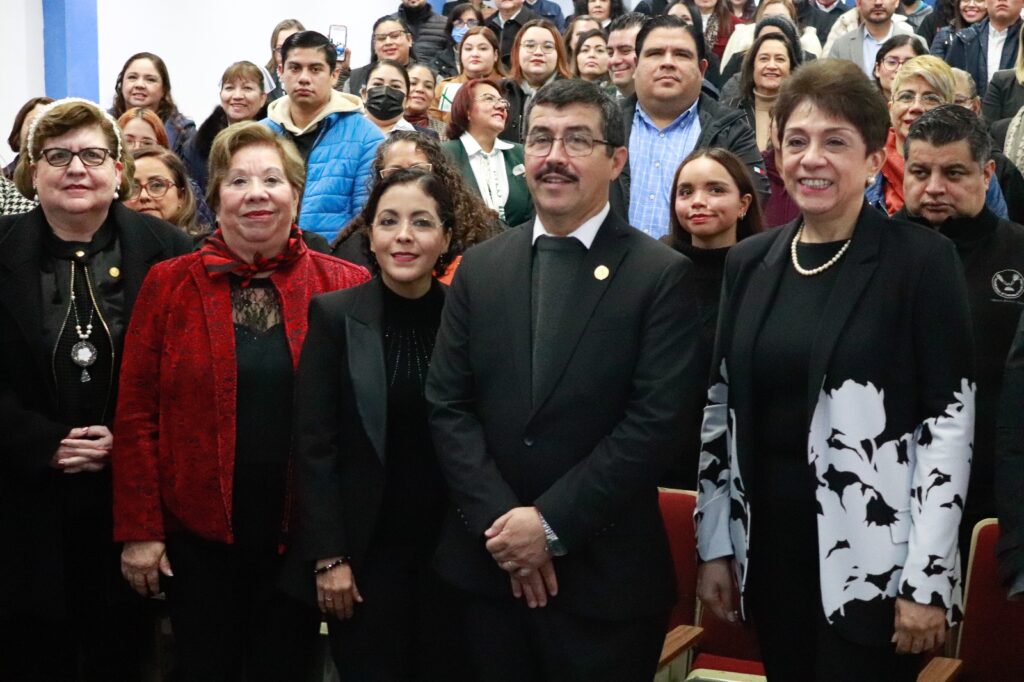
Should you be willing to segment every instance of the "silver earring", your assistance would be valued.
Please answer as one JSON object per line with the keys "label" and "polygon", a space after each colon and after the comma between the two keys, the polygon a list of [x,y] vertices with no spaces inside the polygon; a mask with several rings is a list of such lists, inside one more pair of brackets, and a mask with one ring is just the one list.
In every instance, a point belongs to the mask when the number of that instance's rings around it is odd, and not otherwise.
{"label": "silver earring", "polygon": [[119,198],[119,190],[117,189],[115,189],[114,196],[114,200],[120,199]]}

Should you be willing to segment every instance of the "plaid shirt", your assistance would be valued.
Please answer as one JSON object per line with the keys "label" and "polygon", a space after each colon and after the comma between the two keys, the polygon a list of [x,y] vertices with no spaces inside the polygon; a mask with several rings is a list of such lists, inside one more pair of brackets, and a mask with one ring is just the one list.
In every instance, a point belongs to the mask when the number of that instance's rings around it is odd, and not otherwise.
{"label": "plaid shirt", "polygon": [[629,141],[629,153],[631,170],[629,220],[631,225],[657,239],[668,233],[671,185],[675,171],[680,163],[695,147],[701,132],[701,127],[698,115],[698,98],[691,107],[663,129],[658,129],[638,103],[635,113]]}

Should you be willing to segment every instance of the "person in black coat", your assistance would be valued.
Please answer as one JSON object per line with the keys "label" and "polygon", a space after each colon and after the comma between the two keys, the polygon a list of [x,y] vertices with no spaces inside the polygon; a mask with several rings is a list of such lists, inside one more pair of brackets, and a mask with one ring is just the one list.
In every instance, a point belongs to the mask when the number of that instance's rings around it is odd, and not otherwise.
{"label": "person in black coat", "polygon": [[954,244],[932,230],[888,218],[865,203],[864,186],[884,162],[889,115],[866,76],[850,61],[823,59],[802,66],[783,86],[776,108],[786,189],[801,210],[800,219],[738,243],[726,260],[713,372],[704,421],[696,518],[699,558],[698,595],[721,620],[754,619],[769,680],[916,681],[924,653],[943,643],[948,627],[958,623],[963,605],[957,534],[967,489],[974,436],[974,351],[967,288]]}
{"label": "person in black coat", "polygon": [[687,278],[688,260],[635,230],[609,209],[608,185],[625,163],[626,152],[618,107],[596,85],[575,79],[550,82],[536,93],[528,124],[526,170],[538,217],[466,252],[447,299],[427,386],[432,435],[454,502],[444,522],[435,562],[440,574],[468,599],[465,634],[481,681],[583,679],[595,682],[650,679],[655,670],[674,593],[671,561],[657,502],[657,482],[682,448],[683,416],[699,409],[702,374],[695,353],[699,322]]}
{"label": "person in black coat", "polygon": [[429,566],[447,504],[447,494],[429,434],[423,390],[447,289],[433,277],[463,237],[453,199],[436,176],[427,171],[411,169],[394,172],[375,185],[363,213],[378,276],[363,286],[315,297],[310,308],[310,326],[300,361],[296,403],[299,521],[288,584],[294,594],[316,603],[328,618],[331,652],[342,679],[377,680],[459,680],[458,666],[465,658],[456,654],[454,600]]}
{"label": "person in black coat", "polygon": [[141,281],[154,263],[190,251],[191,241],[184,232],[158,219],[131,211],[115,199],[129,195],[132,168],[115,122],[92,103],[66,99],[50,105],[35,119],[15,175],[20,191],[38,196],[39,206],[28,213],[0,218],[0,425],[8,436],[0,469],[0,665],[0,680],[138,680],[143,626],[142,601],[131,593],[118,574],[119,549],[112,541],[109,455],[113,440],[111,431],[123,337]]}
{"label": "person in black coat", "polygon": [[996,502],[1000,524],[1000,537],[997,549],[1001,578],[1010,598],[1019,599],[1024,597],[1024,315],[1022,317],[1009,352],[1003,380],[1003,390],[1000,401],[996,444],[995,483]]}
{"label": "person in black coat", "polygon": [[[669,233],[660,240],[689,258],[694,263],[689,275],[702,319],[699,349],[700,364],[710,375],[725,259],[732,247],[739,241],[763,230],[761,212],[752,178],[741,160],[730,152],[719,148],[696,149],[679,165],[672,184]],[[700,430],[702,411],[687,415],[690,429],[682,456],[673,466],[662,481],[664,487],[691,490],[696,489],[697,466],[700,449]]]}
{"label": "person in black coat", "polygon": [[[933,228],[953,241],[965,271],[975,340],[975,356],[977,377],[976,424],[971,476],[960,533],[961,556],[966,559],[974,526],[980,520],[997,515],[993,492],[995,433],[1004,366],[1024,303],[1024,226],[996,217],[985,205],[986,186],[995,176],[995,164],[990,157],[991,142],[983,123],[969,110],[950,104],[925,113],[909,128],[904,187],[905,206],[896,216]],[[961,170],[954,180],[946,171],[950,168]]]}
{"label": "person in black coat", "polygon": [[412,34],[414,47],[413,52],[415,61],[429,64],[435,56],[448,46],[449,40],[449,35],[446,30],[447,17],[434,11],[430,4],[427,0],[401,0],[401,5],[397,12],[406,22]]}

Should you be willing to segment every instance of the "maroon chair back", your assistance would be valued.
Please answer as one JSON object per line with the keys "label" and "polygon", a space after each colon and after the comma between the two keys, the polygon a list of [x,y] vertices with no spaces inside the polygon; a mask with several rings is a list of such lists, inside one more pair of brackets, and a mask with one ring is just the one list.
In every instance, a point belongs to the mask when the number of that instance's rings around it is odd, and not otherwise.
{"label": "maroon chair back", "polygon": [[667,533],[676,576],[678,599],[670,615],[668,631],[680,625],[693,625],[695,621],[697,564],[695,531],[693,518],[696,504],[696,493],[692,491],[662,489],[659,493],[659,502],[664,525]]}
{"label": "maroon chair back", "polygon": [[996,547],[999,537],[999,528],[997,519],[985,519],[977,524],[974,528],[967,575],[963,624],[960,628],[957,657],[965,662],[959,679],[963,682],[991,682],[1005,680],[1024,680],[1024,602],[1009,602],[999,577]]}

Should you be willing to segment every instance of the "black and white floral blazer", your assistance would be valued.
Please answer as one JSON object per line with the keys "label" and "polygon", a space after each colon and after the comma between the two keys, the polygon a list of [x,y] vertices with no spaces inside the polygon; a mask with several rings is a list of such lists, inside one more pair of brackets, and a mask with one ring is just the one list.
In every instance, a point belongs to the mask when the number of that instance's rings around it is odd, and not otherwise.
{"label": "black and white floral blazer", "polygon": [[[841,268],[812,345],[809,374],[807,458],[817,477],[819,560],[823,612],[830,623],[862,640],[866,637],[847,618],[847,609],[878,614],[872,623],[886,623],[887,630],[869,634],[866,639],[883,643],[891,637],[895,597],[943,607],[951,624],[960,620],[961,596],[957,535],[969,478],[974,426],[973,344],[965,282],[953,244],[932,230],[889,219],[864,204]],[[784,227],[746,240],[732,249],[727,260],[715,356],[715,372],[704,417],[696,518],[699,554],[703,561],[734,555],[739,585],[745,586],[751,527],[750,501],[758,494],[750,481],[753,410],[752,373],[754,344],[785,268],[790,267],[789,248],[799,220]]]}

